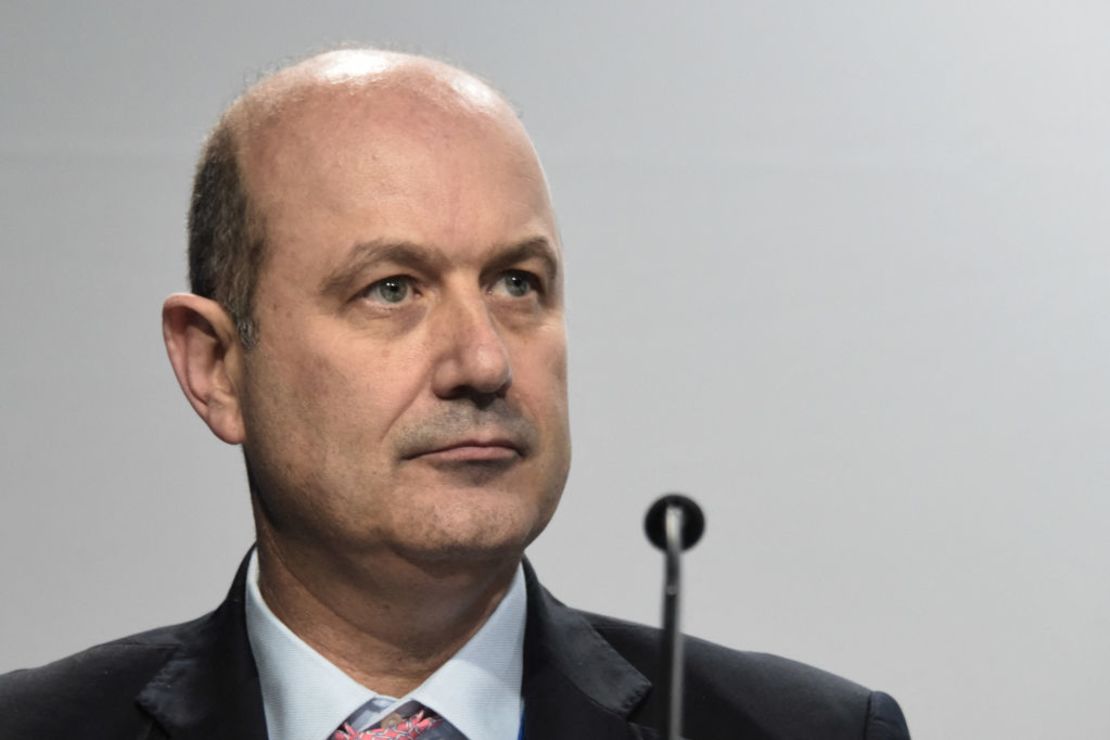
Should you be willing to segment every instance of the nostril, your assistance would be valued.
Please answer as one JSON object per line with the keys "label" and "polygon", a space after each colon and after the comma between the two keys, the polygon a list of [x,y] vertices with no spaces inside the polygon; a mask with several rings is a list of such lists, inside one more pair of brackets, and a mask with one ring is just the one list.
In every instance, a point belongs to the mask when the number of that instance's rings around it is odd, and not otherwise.
{"label": "nostril", "polygon": [[486,410],[504,394],[496,393],[474,393],[471,397],[476,407],[480,410]]}
{"label": "nostril", "polygon": [[460,384],[439,396],[446,400],[466,400],[472,402],[477,409],[486,409],[500,399],[504,399],[511,384],[507,382],[492,390],[468,384]]}

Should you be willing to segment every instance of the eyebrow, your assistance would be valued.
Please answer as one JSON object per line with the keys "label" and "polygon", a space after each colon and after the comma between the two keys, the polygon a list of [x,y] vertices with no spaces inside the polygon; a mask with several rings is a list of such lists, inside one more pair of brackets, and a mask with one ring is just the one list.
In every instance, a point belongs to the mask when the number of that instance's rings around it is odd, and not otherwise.
{"label": "eyebrow", "polygon": [[[349,251],[344,260],[321,281],[319,291],[323,295],[347,293],[363,272],[377,264],[388,262],[416,270],[429,271],[444,267],[449,260],[441,250],[409,242],[392,242],[375,240],[356,244]],[[538,259],[543,262],[550,282],[556,283],[559,273],[558,259],[554,249],[547,238],[541,236],[527,239],[521,242],[494,249],[494,256],[482,270],[482,276],[502,270],[529,259]]]}
{"label": "eyebrow", "polygon": [[442,254],[435,250],[408,242],[389,242],[377,240],[355,244],[349,251],[344,260],[321,281],[320,288],[321,294],[346,293],[351,286],[364,271],[376,264],[384,262],[391,262],[403,267],[426,270],[435,267],[443,262]]}
{"label": "eyebrow", "polygon": [[483,275],[503,270],[529,259],[537,259],[544,263],[549,282],[553,284],[557,282],[559,275],[559,269],[558,260],[554,249],[547,239],[543,237],[535,237],[513,245],[500,249],[483,271]]}

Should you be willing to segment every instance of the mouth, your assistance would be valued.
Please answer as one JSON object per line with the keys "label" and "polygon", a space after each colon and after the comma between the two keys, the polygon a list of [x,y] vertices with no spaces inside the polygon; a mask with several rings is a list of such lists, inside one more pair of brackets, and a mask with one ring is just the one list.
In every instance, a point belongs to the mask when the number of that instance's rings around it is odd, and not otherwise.
{"label": "mouth", "polygon": [[410,460],[421,460],[435,464],[496,463],[509,463],[523,458],[524,454],[520,446],[512,440],[504,439],[466,439],[452,442],[405,456]]}

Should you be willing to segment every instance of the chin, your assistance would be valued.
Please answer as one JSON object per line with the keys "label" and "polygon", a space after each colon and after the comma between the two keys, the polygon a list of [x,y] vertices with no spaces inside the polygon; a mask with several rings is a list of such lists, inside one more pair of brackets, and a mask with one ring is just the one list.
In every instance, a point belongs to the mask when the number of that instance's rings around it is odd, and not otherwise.
{"label": "chin", "polygon": [[519,561],[523,554],[523,547],[516,543],[502,543],[497,546],[484,542],[452,542],[434,544],[422,543],[415,545],[405,544],[394,548],[406,560],[413,563],[440,568],[447,566],[451,568],[468,568],[477,565],[489,566]]}
{"label": "chin", "polygon": [[408,531],[395,545],[396,551],[410,561],[431,564],[466,564],[516,562],[522,557],[525,547],[535,539],[546,525],[551,515],[546,511],[538,511],[532,507],[514,507],[507,511],[502,500],[497,506],[484,506],[477,500],[460,506],[436,507],[420,522],[420,529]]}

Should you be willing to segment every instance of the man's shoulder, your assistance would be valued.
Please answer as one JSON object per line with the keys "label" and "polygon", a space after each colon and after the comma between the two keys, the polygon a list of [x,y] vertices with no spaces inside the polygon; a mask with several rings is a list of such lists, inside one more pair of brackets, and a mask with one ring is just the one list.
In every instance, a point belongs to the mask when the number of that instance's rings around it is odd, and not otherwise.
{"label": "man's shoulder", "polygon": [[[751,682],[781,690],[803,690],[831,695],[840,698],[865,697],[870,692],[863,686],[824,670],[786,658],[762,652],[741,651],[694,637],[687,637],[684,643],[685,660],[690,679],[727,679],[735,686]],[[600,614],[580,612],[605,639],[635,665],[652,665],[658,656],[661,637],[661,629]]]}
{"label": "man's shoulder", "polygon": [[[733,717],[739,724],[761,728],[774,736],[804,736],[841,737],[853,736],[882,737],[909,737],[899,733],[905,722],[900,709],[891,697],[824,670],[772,654],[737,650],[689,636],[684,643],[686,715],[689,721],[703,713],[720,718]],[[662,630],[603,615],[580,612],[600,635],[625,659],[652,680],[658,671]],[[889,724],[892,732],[885,735],[878,725]]]}
{"label": "man's shoulder", "polygon": [[48,728],[71,731],[74,724],[111,718],[121,723],[120,729],[143,719],[134,702],[137,696],[158,673],[186,637],[196,631],[209,616],[194,621],[154,629],[97,645],[39,667],[15,670],[0,676],[0,737],[16,737],[19,730],[41,733]]}

